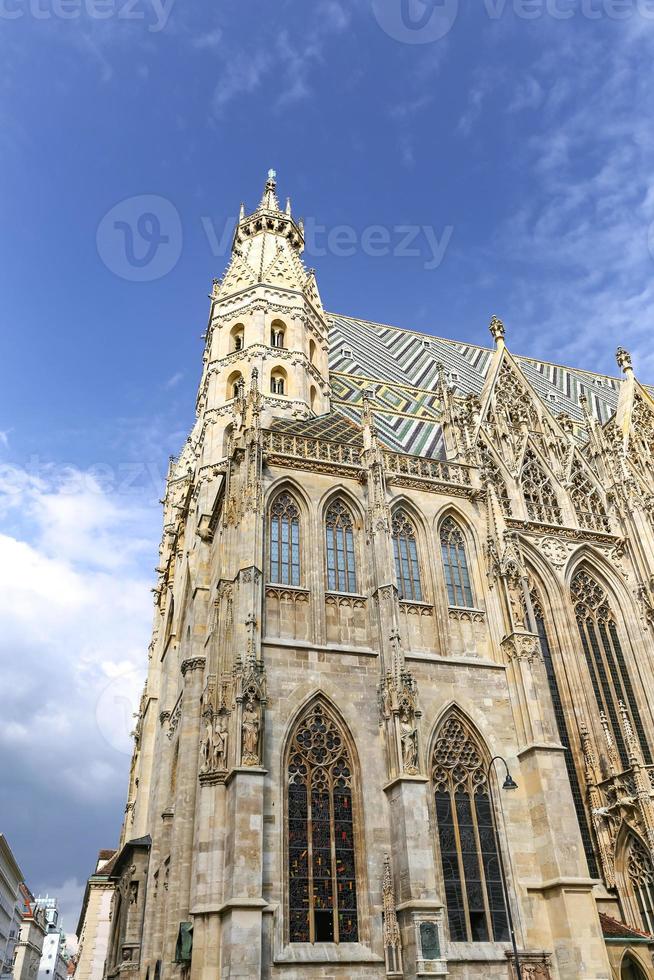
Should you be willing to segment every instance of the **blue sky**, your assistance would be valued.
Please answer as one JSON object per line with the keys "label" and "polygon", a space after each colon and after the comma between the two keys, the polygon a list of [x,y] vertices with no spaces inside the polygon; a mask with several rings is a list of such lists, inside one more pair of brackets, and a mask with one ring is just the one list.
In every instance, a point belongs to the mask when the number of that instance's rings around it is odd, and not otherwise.
{"label": "blue sky", "polygon": [[80,889],[98,850],[116,843],[127,781],[129,713],[147,649],[162,483],[168,455],[178,450],[192,421],[211,278],[221,274],[239,201],[256,206],[268,167],[277,168],[280,191],[312,230],[307,265],[314,266],[327,309],[487,345],[490,314],[504,317],[509,347],[517,352],[615,374],[614,347],[629,347],[641,380],[654,381],[651,322],[654,302],[654,126],[654,3],[649,0],[439,0],[288,0],[182,4],[179,0],[0,0],[0,153],[5,189],[0,206],[1,361],[0,366],[0,652],[3,663],[3,716],[0,738],[4,787],[14,787],[1,821],[32,888],[60,892],[69,932],[75,928]]}

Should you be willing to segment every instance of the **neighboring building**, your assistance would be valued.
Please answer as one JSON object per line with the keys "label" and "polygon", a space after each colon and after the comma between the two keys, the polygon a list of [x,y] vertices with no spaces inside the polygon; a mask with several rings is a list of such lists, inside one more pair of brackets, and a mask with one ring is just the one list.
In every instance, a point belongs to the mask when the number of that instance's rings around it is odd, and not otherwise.
{"label": "neighboring building", "polygon": [[47,931],[47,925],[45,909],[37,906],[34,897],[24,883],[20,887],[22,899],[22,919],[19,938],[16,948],[13,970],[13,980],[35,980],[38,974],[40,962],[43,951],[44,938]]}
{"label": "neighboring building", "polygon": [[44,897],[39,896],[35,901],[36,906],[44,911],[46,922],[46,934],[44,938],[42,954],[38,974],[39,980],[66,980],[68,972],[65,934],[59,924],[59,912],[56,898]]}
{"label": "neighboring building", "polygon": [[113,850],[101,850],[98,855],[95,871],[88,880],[85,891],[77,929],[79,943],[75,971],[76,980],[102,980],[109,938],[111,910],[111,904],[114,888],[111,877],[112,861],[117,852]]}
{"label": "neighboring building", "polygon": [[5,836],[0,833],[0,980],[11,978],[16,945],[18,941],[21,923],[22,896],[20,890],[20,886],[23,881],[23,875],[16,861]]}
{"label": "neighboring building", "polygon": [[266,978],[292,980],[435,976],[483,980],[515,976],[509,923],[512,915],[524,980],[601,980],[652,977],[654,913],[654,399],[635,377],[628,353],[619,349],[620,380],[511,354],[499,319],[491,319],[493,350],[324,312],[314,274],[302,264],[303,228],[278,203],[272,174],[257,211],[239,216],[228,272],[213,286],[195,425],[168,473],[147,680],[139,710],[122,838],[110,873],[115,886],[106,976],[144,980]]}

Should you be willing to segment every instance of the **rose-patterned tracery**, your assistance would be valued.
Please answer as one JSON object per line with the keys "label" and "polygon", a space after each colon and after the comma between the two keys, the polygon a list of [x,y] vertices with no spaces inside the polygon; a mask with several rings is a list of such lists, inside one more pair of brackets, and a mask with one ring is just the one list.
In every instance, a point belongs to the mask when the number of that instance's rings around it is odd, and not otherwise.
{"label": "rose-patterned tracery", "polygon": [[610,523],[600,495],[593,483],[577,460],[572,468],[570,494],[580,526],[587,529],[610,532]]}
{"label": "rose-patterned tracery", "polygon": [[500,873],[498,845],[493,824],[487,778],[487,760],[475,737],[461,718],[454,712],[441,725],[433,752],[431,769],[450,934],[450,941],[505,941],[508,937],[508,923]]}
{"label": "rose-patterned tracery", "polygon": [[346,742],[338,724],[326,706],[318,702],[310,706],[298,721],[292,737],[287,770],[288,798],[289,940],[294,942],[357,942],[358,934],[353,807],[352,802],[352,764]]}
{"label": "rose-patterned tracery", "polygon": [[529,518],[535,521],[558,525],[562,524],[562,513],[555,492],[549,479],[533,451],[528,448],[524,458],[524,464],[521,476],[521,484]]}
{"label": "rose-patterned tracery", "polygon": [[571,586],[571,593],[581,641],[594,693],[599,710],[604,712],[609,722],[622,764],[626,770],[629,766],[629,759],[620,722],[620,701],[626,705],[646,763],[651,764],[652,758],[618,632],[616,620],[606,591],[586,570],[582,569],[575,574]]}
{"label": "rose-patterned tracery", "polygon": [[654,929],[654,867],[651,856],[642,842],[634,836],[630,835],[627,852],[626,867],[628,879],[635,896],[642,923],[642,928],[648,933],[652,933]]}

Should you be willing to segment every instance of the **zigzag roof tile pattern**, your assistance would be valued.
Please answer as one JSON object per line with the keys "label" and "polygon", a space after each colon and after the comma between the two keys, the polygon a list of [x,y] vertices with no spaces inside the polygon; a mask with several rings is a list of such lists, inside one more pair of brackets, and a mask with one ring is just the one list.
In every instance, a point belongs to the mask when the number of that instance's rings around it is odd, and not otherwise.
{"label": "zigzag roof tile pattern", "polygon": [[[364,389],[369,392],[379,434],[384,443],[396,451],[435,458],[444,455],[439,403],[435,391],[439,363],[443,364],[456,395],[480,394],[494,353],[491,349],[337,314],[329,314],[330,374],[333,407],[358,424]],[[536,392],[555,414],[565,413],[580,423],[584,418],[579,397],[585,393],[594,416],[603,424],[615,413],[621,383],[615,378],[523,357],[515,356],[521,369]]]}

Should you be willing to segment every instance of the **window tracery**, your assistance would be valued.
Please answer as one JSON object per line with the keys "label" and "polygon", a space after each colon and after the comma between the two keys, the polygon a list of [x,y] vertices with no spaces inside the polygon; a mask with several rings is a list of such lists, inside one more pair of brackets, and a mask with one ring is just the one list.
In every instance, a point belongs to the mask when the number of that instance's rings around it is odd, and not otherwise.
{"label": "window tracery", "polygon": [[292,738],[287,771],[288,793],[289,942],[358,942],[358,934],[354,823],[352,793],[352,764],[344,736],[339,726],[325,706],[319,702],[308,708],[297,724]]}
{"label": "window tracery", "polygon": [[642,928],[648,933],[652,933],[654,929],[654,867],[650,853],[639,839],[631,834],[628,848],[626,865],[628,878],[636,899],[642,922]]}
{"label": "window tracery", "polygon": [[539,424],[539,418],[537,410],[529,393],[506,363],[502,363],[494,390],[494,395],[496,414],[503,416],[504,421],[511,427],[518,427],[525,420],[532,431],[537,429]]}
{"label": "window tracery", "polygon": [[524,458],[524,464],[521,476],[521,484],[529,518],[535,521],[559,525],[563,523],[561,510],[555,492],[549,479],[533,451],[528,448]]}
{"label": "window tracery", "polygon": [[399,509],[394,512],[392,520],[392,533],[399,598],[411,601],[422,601],[422,591],[415,530],[414,526],[405,510]]}
{"label": "window tracery", "polygon": [[341,500],[337,499],[330,505],[326,515],[325,526],[328,582],[328,589],[348,593],[356,593],[357,589],[356,564],[354,546],[354,522],[350,511]]}
{"label": "window tracery", "polygon": [[570,494],[580,526],[587,529],[610,532],[610,523],[599,493],[590,479],[586,474],[577,460],[572,469]]}
{"label": "window tracery", "polygon": [[474,605],[464,538],[461,528],[451,517],[447,517],[441,524],[439,533],[443,566],[449,605],[455,607],[473,607]]}
{"label": "window tracery", "polygon": [[495,489],[503,515],[508,517],[512,516],[511,502],[506,484],[503,478],[499,467],[494,460],[490,452],[486,446],[481,444],[479,448],[479,454],[482,474],[485,480],[489,482]]}
{"label": "window tracery", "polygon": [[276,584],[300,586],[300,518],[298,506],[289,492],[285,491],[276,496],[270,508],[269,515],[269,582]]}
{"label": "window tracery", "polygon": [[594,693],[599,710],[605,713],[609,722],[621,761],[625,769],[629,767],[629,759],[620,722],[620,700],[626,705],[646,763],[652,764],[651,752],[647,740],[619,636],[617,624],[606,591],[585,569],[576,572],[571,585],[571,594],[581,641]]}
{"label": "window tracery", "polygon": [[453,714],[446,719],[440,729],[432,757],[432,778],[450,934],[452,942],[481,941],[505,941],[508,937],[508,923],[500,870],[498,844],[494,828],[488,784],[485,756],[473,734],[459,717]]}

